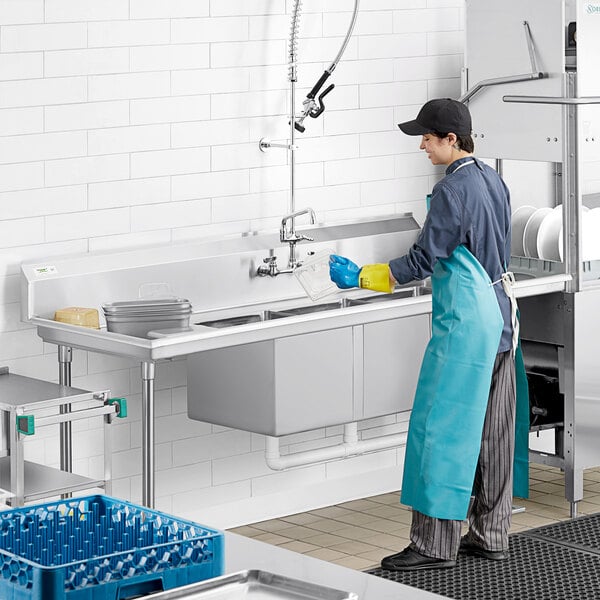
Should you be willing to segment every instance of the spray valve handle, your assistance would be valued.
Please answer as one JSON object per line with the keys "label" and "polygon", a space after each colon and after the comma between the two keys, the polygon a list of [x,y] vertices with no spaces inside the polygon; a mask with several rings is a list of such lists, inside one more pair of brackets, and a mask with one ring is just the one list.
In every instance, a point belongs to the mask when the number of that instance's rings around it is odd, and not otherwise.
{"label": "spray valve handle", "polygon": [[311,118],[316,118],[322,114],[325,109],[325,105],[322,99],[333,90],[336,84],[332,84],[326,88],[318,97],[318,104],[319,102],[318,108],[312,109],[309,114]]}

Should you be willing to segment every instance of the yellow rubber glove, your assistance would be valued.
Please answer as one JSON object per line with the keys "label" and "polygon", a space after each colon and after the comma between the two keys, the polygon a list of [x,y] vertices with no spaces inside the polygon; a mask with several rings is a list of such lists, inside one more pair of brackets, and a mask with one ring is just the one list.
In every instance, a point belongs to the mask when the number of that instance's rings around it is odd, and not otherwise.
{"label": "yellow rubber glove", "polygon": [[369,289],[375,291],[390,293],[394,290],[394,286],[391,279],[389,265],[387,264],[370,264],[362,266],[359,276],[359,284],[361,288]]}

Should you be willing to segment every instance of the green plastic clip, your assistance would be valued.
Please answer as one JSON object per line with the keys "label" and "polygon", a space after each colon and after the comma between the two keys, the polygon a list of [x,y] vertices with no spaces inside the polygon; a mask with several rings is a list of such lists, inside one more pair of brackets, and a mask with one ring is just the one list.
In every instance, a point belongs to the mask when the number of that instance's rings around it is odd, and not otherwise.
{"label": "green plastic clip", "polygon": [[107,402],[112,405],[113,404],[117,404],[118,408],[116,416],[119,418],[127,418],[127,402],[126,398],[110,398]]}
{"label": "green plastic clip", "polygon": [[26,435],[35,435],[35,428],[34,415],[18,415],[16,419],[17,432]]}

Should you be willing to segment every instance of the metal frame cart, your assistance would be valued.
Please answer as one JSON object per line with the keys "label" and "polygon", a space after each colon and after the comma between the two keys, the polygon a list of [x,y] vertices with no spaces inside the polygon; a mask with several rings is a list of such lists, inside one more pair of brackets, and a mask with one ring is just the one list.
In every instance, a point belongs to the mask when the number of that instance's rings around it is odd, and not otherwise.
{"label": "metal frame cart", "polygon": [[532,277],[540,288],[519,301],[521,312],[521,337],[526,368],[549,377],[555,392],[544,394],[547,412],[558,416],[537,427],[555,429],[555,453],[530,451],[530,461],[560,467],[565,473],[565,495],[571,506],[571,517],[577,516],[577,504],[583,497],[583,470],[600,465],[600,373],[597,362],[600,351],[600,260],[583,261],[582,234],[584,171],[591,172],[600,164],[600,85],[595,58],[600,50],[600,23],[598,7],[582,0],[509,0],[499,3],[489,0],[467,0],[467,29],[465,89],[476,89],[470,96],[478,155],[496,159],[501,169],[504,160],[547,162],[552,167],[553,197],[533,196],[530,203],[538,206],[562,206],[563,232],[563,260],[559,262],[519,256],[512,257],[511,270],[522,277]]}
{"label": "metal frame cart", "polygon": [[[59,495],[66,497],[73,492],[94,488],[104,488],[106,493],[110,493],[112,456],[110,431],[107,426],[117,417],[122,418],[127,415],[125,398],[111,398],[108,391],[93,392],[9,373],[8,367],[0,367],[0,410],[2,414],[2,430],[3,446],[0,452],[0,487],[9,492],[12,497],[7,501],[14,506],[23,506],[25,502],[33,501]],[[104,479],[90,478],[25,460],[24,455],[25,438],[34,435],[39,427],[56,424],[64,424],[97,416],[104,416]]]}

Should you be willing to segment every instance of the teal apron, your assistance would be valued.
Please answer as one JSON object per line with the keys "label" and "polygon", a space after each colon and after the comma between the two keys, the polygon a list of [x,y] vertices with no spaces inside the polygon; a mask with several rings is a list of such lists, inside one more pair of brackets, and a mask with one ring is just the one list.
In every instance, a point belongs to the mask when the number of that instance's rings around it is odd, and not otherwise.
{"label": "teal apron", "polygon": [[522,498],[528,498],[529,494],[529,429],[530,425],[529,416],[529,393],[527,380],[520,343],[519,344],[515,353],[516,395],[515,453],[514,457],[513,484],[513,495]]}
{"label": "teal apron", "polygon": [[432,276],[432,336],[424,355],[409,426],[402,487],[401,502],[426,515],[442,519],[463,520],[467,515],[478,457],[493,368],[503,327],[503,320],[491,280],[481,265],[464,246],[459,246],[449,258],[437,260]]}
{"label": "teal apron", "polygon": [[[464,246],[460,246],[448,259],[438,261],[432,275],[432,336],[423,360],[409,426],[402,487],[401,502],[426,515],[443,519],[463,520],[467,514],[480,448],[481,435],[486,412],[493,367],[503,326],[503,320],[490,279],[481,265]],[[520,343],[515,349],[516,395],[516,413],[513,491],[515,496],[528,497],[528,476],[529,394]],[[518,331],[516,312],[512,325]]]}

